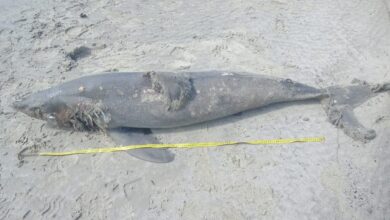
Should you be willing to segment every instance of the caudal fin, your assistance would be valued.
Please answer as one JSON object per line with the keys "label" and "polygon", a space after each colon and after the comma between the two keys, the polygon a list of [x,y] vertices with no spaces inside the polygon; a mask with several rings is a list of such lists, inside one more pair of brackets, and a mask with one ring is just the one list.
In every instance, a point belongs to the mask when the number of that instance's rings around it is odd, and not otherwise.
{"label": "caudal fin", "polygon": [[378,93],[390,90],[390,83],[388,83],[372,86],[365,83],[360,83],[359,85],[355,85],[346,87],[330,87],[326,89],[328,95],[326,98],[322,99],[322,103],[328,116],[330,122],[343,130],[345,134],[349,136],[355,140],[366,142],[375,138],[376,134],[375,130],[367,128],[362,124],[358,120],[354,113],[354,109],[374,96]]}

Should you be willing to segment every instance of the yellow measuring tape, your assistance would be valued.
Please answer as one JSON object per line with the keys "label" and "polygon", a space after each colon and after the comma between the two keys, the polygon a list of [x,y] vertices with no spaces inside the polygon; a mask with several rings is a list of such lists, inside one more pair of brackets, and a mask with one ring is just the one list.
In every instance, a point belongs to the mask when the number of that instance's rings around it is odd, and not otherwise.
{"label": "yellow measuring tape", "polygon": [[214,147],[232,145],[244,144],[255,145],[278,144],[287,144],[301,142],[323,142],[325,139],[325,137],[308,137],[304,138],[297,138],[279,139],[261,140],[257,140],[241,142],[234,141],[220,142],[209,142],[187,143],[161,144],[150,144],[132,145],[116,147],[102,148],[95,148],[76,150],[72,151],[58,152],[39,152],[35,154],[30,154],[30,156],[64,156],[80,154],[106,153],[111,152],[123,151],[144,148],[191,148]]}

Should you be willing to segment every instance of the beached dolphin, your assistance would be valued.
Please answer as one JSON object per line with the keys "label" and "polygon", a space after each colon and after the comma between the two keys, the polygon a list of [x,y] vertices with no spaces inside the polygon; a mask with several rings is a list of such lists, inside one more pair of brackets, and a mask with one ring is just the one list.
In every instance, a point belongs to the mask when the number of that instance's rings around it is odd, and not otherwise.
{"label": "beached dolphin", "polygon": [[[323,89],[319,89],[290,80],[251,74],[226,71],[210,71],[208,72],[184,72],[180,73],[148,72],[109,73],[84,77],[67,82],[49,89],[32,94],[13,104],[16,109],[32,117],[45,120],[58,126],[78,130],[99,130],[106,131],[117,143],[122,145],[148,143],[157,141],[144,129],[161,128],[170,128],[190,125],[224,117],[275,103],[314,99],[321,101],[331,122],[344,130],[346,134],[356,140],[365,141],[375,138],[375,131],[364,127],[354,116],[353,109],[379,92],[390,90],[390,84],[369,85],[365,83],[344,87],[331,87]],[[175,156],[166,149],[140,149],[129,151],[132,155],[145,160],[156,162],[170,162]]]}

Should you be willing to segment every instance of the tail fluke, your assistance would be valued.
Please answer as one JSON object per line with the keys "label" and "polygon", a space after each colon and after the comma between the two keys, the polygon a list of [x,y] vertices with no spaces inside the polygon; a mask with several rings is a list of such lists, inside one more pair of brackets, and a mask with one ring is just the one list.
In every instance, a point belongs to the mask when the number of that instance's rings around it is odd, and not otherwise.
{"label": "tail fluke", "polygon": [[373,86],[366,83],[360,83],[359,85],[355,85],[346,87],[330,87],[326,89],[328,95],[326,98],[322,99],[322,103],[326,111],[328,118],[330,122],[343,130],[345,134],[349,136],[355,140],[366,142],[375,138],[376,134],[374,130],[367,128],[359,122],[354,113],[354,109],[374,96],[381,92],[390,90],[390,83],[386,83]]}
{"label": "tail fluke", "polygon": [[378,84],[371,87],[373,92],[376,93],[388,91],[390,90],[390,83],[385,83],[381,84]]}

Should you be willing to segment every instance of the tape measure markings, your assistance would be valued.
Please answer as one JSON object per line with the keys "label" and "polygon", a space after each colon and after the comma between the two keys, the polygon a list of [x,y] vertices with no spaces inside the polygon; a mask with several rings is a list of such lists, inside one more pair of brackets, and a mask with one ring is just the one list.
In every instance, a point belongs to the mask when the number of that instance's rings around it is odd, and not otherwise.
{"label": "tape measure markings", "polygon": [[280,144],[285,144],[301,142],[322,142],[326,139],[323,137],[308,137],[306,138],[296,138],[278,139],[262,140],[258,140],[239,142],[234,141],[218,142],[209,142],[187,143],[183,143],[161,144],[150,144],[132,145],[116,147],[102,148],[93,148],[77,150],[72,151],[56,152],[43,152],[27,155],[30,156],[64,156],[80,154],[103,153],[123,151],[136,149],[147,148],[194,148],[213,147],[233,145],[247,144],[252,145],[257,145]]}

